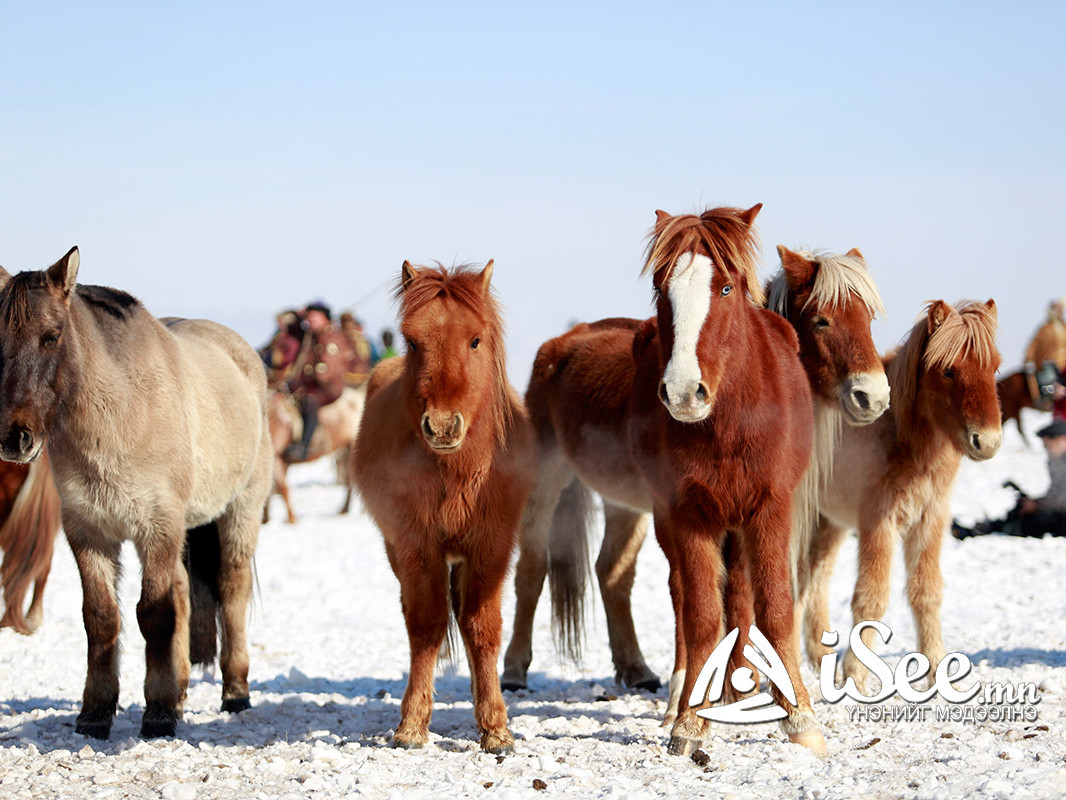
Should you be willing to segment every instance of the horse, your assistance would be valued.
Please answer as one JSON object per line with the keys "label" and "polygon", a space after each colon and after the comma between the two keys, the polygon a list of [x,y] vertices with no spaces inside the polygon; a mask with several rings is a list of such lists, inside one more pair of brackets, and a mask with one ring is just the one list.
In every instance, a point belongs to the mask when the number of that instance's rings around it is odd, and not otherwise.
{"label": "horse", "polygon": [[[4,555],[0,576],[4,592],[5,608],[0,624],[0,628],[9,627],[21,634],[29,635],[38,629],[43,619],[43,595],[51,567],[55,540],[60,528],[60,501],[46,450],[37,461],[29,465],[0,462],[0,542]],[[24,610],[24,598],[32,583],[34,590],[28,610]]]}
{"label": "horse", "polygon": [[[328,455],[336,455],[338,465],[346,466],[350,456],[350,451],[356,437],[365,402],[365,387],[346,388],[337,400],[322,407],[318,414],[318,423],[303,464]],[[300,441],[302,433],[302,417],[291,395],[281,390],[271,390],[268,397],[268,422],[274,455],[273,486],[284,502],[289,524],[296,524],[297,518],[291,503],[287,478],[287,470],[291,463],[282,457],[290,444]],[[348,490],[340,513],[348,513],[351,496],[351,485],[343,473],[340,481]],[[269,521],[269,505],[264,507],[263,522]]]}
{"label": "horse", "polygon": [[[856,247],[842,255],[794,251],[779,245],[781,269],[766,286],[767,306],[790,322],[800,339],[799,353],[814,398],[815,434],[811,463],[796,498],[808,507],[802,513],[810,516],[811,495],[823,485],[841,424],[868,425],[888,408],[889,386],[870,331],[872,319],[884,306],[861,253]],[[584,580],[589,489],[575,475],[555,506],[530,503],[520,537],[520,557],[516,570],[516,609],[513,638],[504,658],[504,688],[524,688],[530,660],[533,616],[546,572],[550,574],[556,638],[572,655],[579,651]],[[608,622],[608,634],[618,682],[626,687],[658,691],[660,680],[647,666],[635,634],[630,599],[638,555],[646,535],[651,506],[617,505],[604,497],[605,534],[595,567]],[[534,419],[548,423],[554,418],[539,406],[555,398],[531,391],[526,400]],[[679,707],[679,685],[675,681],[664,724],[673,723]],[[738,561],[739,571],[730,571],[731,580],[744,580],[744,566]],[[549,520],[546,546],[535,539]],[[733,593],[727,593],[727,619],[745,616],[728,611]],[[551,441],[554,431],[542,432],[541,441]],[[738,623],[743,636],[748,624]]]}
{"label": "horse", "polygon": [[249,707],[246,620],[252,585],[252,565],[260,515],[270,487],[271,449],[266,423],[264,368],[256,353],[237,333],[210,321],[152,317],[139,301],[121,290],[77,284],[80,254],[76,246],[48,269],[10,274],[0,269],[0,458],[19,463],[33,463],[47,444],[61,501],[63,527],[81,576],[88,673],[75,731],[94,738],[108,739],[118,700],[119,607],[116,598],[122,542],[132,540],[141,561],[142,582],[136,617],[145,640],[146,675],[141,737],[174,736],[181,717],[192,661],[213,662],[217,643],[216,614],[221,618],[222,709],[233,713]]}
{"label": "horse", "polygon": [[[881,619],[887,607],[892,552],[896,541],[901,538],[905,557],[907,596],[917,625],[919,650],[928,659],[932,676],[945,654],[940,622],[943,580],[939,563],[942,537],[950,522],[950,491],[962,457],[983,462],[999,450],[1002,430],[994,376],[1001,359],[995,343],[996,307],[992,299],[983,304],[969,301],[954,307],[940,299],[929,303],[894,355],[884,358],[892,396],[890,412],[865,428],[847,427],[842,431],[831,474],[819,508],[821,520],[803,556],[811,579],[805,597],[806,652],[812,664],[834,651],[821,642],[822,631],[829,631],[827,587],[838,549],[848,530],[858,530],[858,576],[851,605],[855,622]],[[850,648],[844,658],[843,671],[864,692],[868,672]],[[862,632],[862,641],[870,648],[875,631],[869,627]]]}
{"label": "horse", "polygon": [[1034,401],[1030,378],[1024,371],[1015,371],[997,380],[996,389],[1001,408],[1001,425],[1005,425],[1008,420],[1014,421],[1018,431],[1026,445],[1031,445],[1021,424],[1021,410],[1025,408],[1043,411],[1049,410]]}
{"label": "horse", "polygon": [[[702,666],[721,637],[722,599],[717,587],[723,576],[721,552],[727,529],[739,532],[758,597],[758,625],[783,660],[795,694],[788,698],[775,683],[773,697],[787,713],[782,725],[791,739],[822,753],[825,741],[798,672],[788,562],[793,494],[807,466],[813,442],[812,396],[799,359],[797,335],[782,317],[761,307],[763,288],[756,280],[754,219],[762,205],[748,209],[712,208],[698,216],[658,213],[646,255],[644,273],[652,275],[657,315],[648,320],[610,319],[582,325],[540,346],[526,396],[537,439],[541,472],[527,507],[524,533],[533,551],[544,545],[558,496],[574,475],[612,505],[638,513],[653,509],[655,533],[670,565],[670,591],[676,617],[673,693],[692,699],[673,723],[668,751],[685,755],[701,744],[707,722],[695,712],[700,698],[692,697],[698,670],[686,670],[687,663]],[[519,597],[536,597],[541,585],[519,566],[515,580]],[[536,593],[523,591],[522,581],[536,582]]]}
{"label": "horse", "polygon": [[400,584],[403,613],[410,644],[410,673],[402,704],[402,719],[391,740],[398,746],[417,749],[426,743],[432,708],[434,662],[448,629],[450,604],[470,660],[474,711],[483,750],[494,753],[510,752],[514,744],[496,670],[502,629],[501,596],[521,513],[535,474],[533,435],[526,412],[507,380],[501,317],[490,287],[493,261],[479,273],[469,268],[415,267],[405,260],[398,289],[406,354],[379,363],[369,379],[366,406],[353,452],[351,474],[367,509],[383,534],[387,557]]}

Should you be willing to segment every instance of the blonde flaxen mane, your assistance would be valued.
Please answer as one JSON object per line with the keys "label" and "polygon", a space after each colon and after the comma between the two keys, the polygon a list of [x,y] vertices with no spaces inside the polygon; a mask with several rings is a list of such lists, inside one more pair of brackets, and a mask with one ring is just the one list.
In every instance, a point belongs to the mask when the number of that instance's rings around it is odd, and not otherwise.
{"label": "blonde flaxen mane", "polygon": [[[845,304],[852,293],[865,304],[872,316],[885,313],[885,309],[878,290],[863,258],[850,255],[837,255],[819,251],[798,250],[796,254],[819,265],[811,295],[804,305],[804,309],[815,304],[833,307]],[[781,269],[769,283],[768,309],[787,317],[787,305],[789,290],[786,274]]]}

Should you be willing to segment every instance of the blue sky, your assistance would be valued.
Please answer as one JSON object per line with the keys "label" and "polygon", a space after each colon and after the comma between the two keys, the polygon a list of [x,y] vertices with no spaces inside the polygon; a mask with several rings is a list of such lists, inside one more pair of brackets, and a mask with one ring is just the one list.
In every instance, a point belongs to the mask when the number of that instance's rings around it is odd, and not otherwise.
{"label": "blue sky", "polygon": [[1050,297],[1066,295],[1066,275],[1058,246],[1066,215],[1066,5],[1049,2],[852,2],[443,4],[116,2],[95,3],[0,2],[0,263],[12,271],[47,266],[76,242],[82,251],[81,281],[126,288],[158,315],[208,316],[229,324],[258,345],[269,336],[276,311],[322,297],[339,309],[353,306],[374,333],[395,321],[387,290],[403,262],[497,262],[493,280],[508,317],[511,380],[524,386],[536,346],[574,320],[650,313],[650,288],[638,276],[644,238],[658,207],[679,214],[711,205],[765,205],[759,219],[766,277],[777,268],[776,244],[841,251],[860,246],[885,297],[888,313],[874,328],[879,346],[893,346],[930,298],[998,300],[1005,369],[1015,366]]}

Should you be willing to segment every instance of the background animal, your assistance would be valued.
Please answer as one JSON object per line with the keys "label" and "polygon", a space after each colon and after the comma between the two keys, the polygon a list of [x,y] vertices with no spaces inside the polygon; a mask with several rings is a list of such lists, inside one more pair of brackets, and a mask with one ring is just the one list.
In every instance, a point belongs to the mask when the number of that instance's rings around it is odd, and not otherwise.
{"label": "background animal", "polygon": [[1019,433],[1026,445],[1031,444],[1021,423],[1021,409],[1047,410],[1037,406],[1033,399],[1033,394],[1030,386],[1031,378],[1023,371],[1015,371],[997,380],[996,385],[996,392],[1001,406],[1001,424],[1006,424],[1008,420],[1013,420]]}

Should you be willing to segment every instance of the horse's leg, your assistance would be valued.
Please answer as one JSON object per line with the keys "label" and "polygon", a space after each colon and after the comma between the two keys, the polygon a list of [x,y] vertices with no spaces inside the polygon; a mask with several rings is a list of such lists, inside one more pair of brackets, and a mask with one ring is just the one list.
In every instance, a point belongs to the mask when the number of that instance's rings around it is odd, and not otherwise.
{"label": "horse's leg", "polygon": [[110,540],[88,542],[89,537],[69,522],[66,527],[67,536],[80,574],[83,593],[83,620],[88,642],[87,655],[88,665],[82,707],[76,722],[75,732],[100,739],[108,739],[117,706],[119,686],[118,661],[118,642],[121,622],[117,596],[120,544]]}
{"label": "horse's leg", "polygon": [[189,648],[189,597],[188,578],[182,560],[186,533],[182,521],[178,520],[149,534],[153,541],[136,540],[136,544],[142,567],[142,588],[136,614],[145,641],[146,674],[145,679],[145,708],[140,735],[146,738],[175,735],[187,689],[190,669]]}
{"label": "horse's leg", "polygon": [[791,702],[776,682],[770,681],[770,694],[778,705],[785,709],[787,716],[780,725],[792,742],[801,744],[819,755],[825,755],[826,747],[820,724],[815,716],[807,689],[801,675],[794,600],[792,596],[789,552],[792,521],[790,503],[774,504],[767,502],[754,516],[747,532],[744,548],[749,564],[749,572],[754,592],[756,625],[782,661],[795,696],[795,704]]}
{"label": "horse's leg", "polygon": [[665,515],[657,513],[654,518],[654,534],[668,562],[669,568],[668,585],[674,613],[675,627],[675,652],[674,665],[670,680],[667,707],[662,724],[663,728],[672,725],[677,720],[682,694],[682,688],[686,678],[687,655],[685,633],[682,623],[684,616],[683,606],[685,597],[683,582],[673,531]]}
{"label": "horse's leg", "polygon": [[846,538],[848,531],[830,522],[823,517],[812,534],[809,549],[806,555],[809,567],[809,583],[797,606],[803,610],[805,645],[806,656],[812,667],[817,671],[822,657],[833,653],[834,649],[821,643],[822,632],[831,630],[828,607],[828,595],[831,578],[839,549]]}
{"label": "horse's leg", "polygon": [[[707,706],[705,701],[694,706],[689,702],[700,669],[706,662],[721,637],[723,609],[720,585],[723,578],[722,545],[725,531],[709,534],[689,526],[671,526],[672,551],[671,580],[677,575],[678,584],[684,587],[681,610],[675,621],[676,628],[682,631],[686,663],[693,663],[693,670],[675,670],[675,678],[680,674],[681,682],[676,699],[676,719],[672,728],[668,751],[672,755],[688,755],[701,745],[707,731],[708,721],[696,714],[696,708]],[[661,526],[658,514],[656,520],[657,535]],[[673,684],[671,690],[671,705],[675,702]]]}
{"label": "horse's leg", "polygon": [[532,660],[532,642],[534,617],[548,569],[548,555],[547,550],[551,524],[562,490],[573,477],[573,473],[561,452],[557,451],[552,456],[543,458],[541,471],[538,480],[525,505],[518,533],[519,555],[515,570],[515,584],[516,602],[512,638],[505,652],[503,673],[500,682],[504,690],[526,689],[528,668]]}
{"label": "horse's leg", "polygon": [[[890,577],[893,549],[896,538],[896,528],[883,516],[874,525],[867,525],[865,519],[860,520],[858,556],[858,576],[852,600],[853,624],[868,620],[880,620],[886,613],[890,588]],[[858,689],[865,694],[869,694],[866,684],[870,673],[849,647],[843,662],[843,676],[853,678]],[[873,629],[867,628],[862,631],[862,640],[867,647],[873,647],[875,633]]]}
{"label": "horse's leg", "polygon": [[[744,648],[750,642],[749,631],[754,619],[754,596],[748,569],[748,557],[744,550],[744,539],[735,531],[728,531],[722,551],[726,572],[724,596],[725,630],[727,636],[734,628],[740,632],[729,657],[728,675],[739,669],[748,668],[758,678],[752,666],[744,656]],[[745,695],[736,690],[730,681],[726,683],[723,700],[730,703],[739,700]]]}
{"label": "horse's leg", "polygon": [[507,710],[503,700],[496,667],[502,636],[501,594],[510,558],[507,548],[498,548],[496,552],[484,553],[484,560],[477,564],[476,570],[470,562],[461,565],[461,603],[457,612],[459,629],[465,645],[470,665],[475,718],[481,735],[480,745],[483,750],[496,754],[513,752],[514,739],[507,725]]}
{"label": "horse's leg", "polygon": [[288,465],[284,460],[279,457],[275,457],[274,462],[274,485],[278,493],[281,497],[285,505],[289,524],[295,524],[297,519],[291,503],[289,489],[287,482],[287,473]]}
{"label": "horse's leg", "polygon": [[617,681],[628,687],[656,692],[662,683],[646,664],[637,639],[632,615],[631,594],[636,572],[636,562],[648,528],[650,515],[604,503],[605,534],[596,563],[596,571],[607,619],[609,639]]}
{"label": "horse's leg", "polygon": [[926,508],[916,526],[903,537],[903,541],[907,578],[907,592],[918,634],[918,650],[928,658],[930,663],[929,684],[933,682],[936,669],[946,654],[941,627],[940,614],[943,591],[943,579],[940,563],[940,557],[943,534],[950,523],[950,514],[947,508]]}
{"label": "horse's leg", "polygon": [[386,544],[387,554],[401,585],[401,603],[410,645],[410,668],[408,682],[401,705],[401,721],[393,736],[393,744],[408,749],[422,747],[428,740],[428,728],[432,713],[434,670],[438,653],[447,633],[449,608],[449,570],[443,559],[431,554],[413,554],[410,558],[399,557],[392,546]]}
{"label": "horse's leg", "polygon": [[45,587],[50,573],[51,561],[50,556],[48,562],[44,565],[34,582],[34,591],[26,617],[27,625],[31,633],[39,628],[43,620],[43,600]]}

